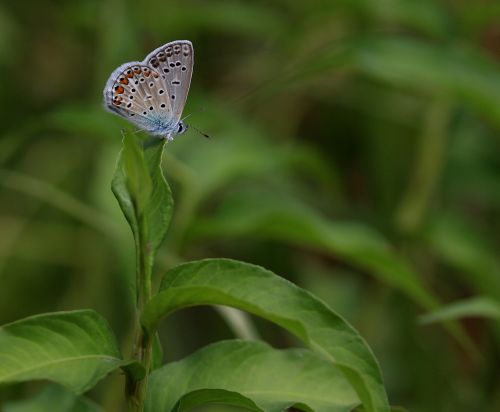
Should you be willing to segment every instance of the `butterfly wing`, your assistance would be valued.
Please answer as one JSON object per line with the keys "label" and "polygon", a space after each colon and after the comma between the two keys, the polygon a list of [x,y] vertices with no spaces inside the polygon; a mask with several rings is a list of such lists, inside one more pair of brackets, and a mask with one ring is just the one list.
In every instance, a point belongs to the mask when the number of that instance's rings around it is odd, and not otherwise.
{"label": "butterfly wing", "polygon": [[190,85],[192,75],[194,59],[194,50],[191,42],[186,40],[178,40],[166,44],[158,48],[149,54],[143,62],[165,77],[166,87],[171,106],[173,119],[176,123],[180,120],[185,104]]}
{"label": "butterfly wing", "polygon": [[106,107],[110,110],[120,115],[135,124],[140,128],[154,134],[162,132],[164,130],[158,130],[158,125],[154,120],[160,117],[164,119],[173,119],[173,111],[168,92],[166,81],[166,77],[162,76],[159,72],[141,62],[130,62],[122,65],[115,70],[111,75],[104,90],[104,95]]}

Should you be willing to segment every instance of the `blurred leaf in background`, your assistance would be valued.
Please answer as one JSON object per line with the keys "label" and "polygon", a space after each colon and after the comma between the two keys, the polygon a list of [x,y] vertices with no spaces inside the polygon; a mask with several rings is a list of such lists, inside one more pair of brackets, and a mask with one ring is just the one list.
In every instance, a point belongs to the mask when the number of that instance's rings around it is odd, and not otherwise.
{"label": "blurred leaf in background", "polygon": [[[205,140],[193,131],[166,145],[164,168],[177,204],[171,229],[158,254],[163,270],[185,260],[215,256],[239,259],[264,266],[315,292],[360,331],[380,359],[392,404],[401,404],[413,411],[495,411],[500,409],[500,333],[497,313],[500,291],[500,7],[496,1],[396,0],[255,0],[171,0],[88,0],[70,1],[28,0],[0,4],[0,100],[2,127],[0,134],[0,320],[2,324],[40,312],[93,307],[106,317],[125,345],[129,342],[132,313],[133,242],[109,188],[125,123],[102,110],[102,89],[109,73],[122,62],[141,59],[152,49],[174,39],[191,39],[196,51],[195,69],[186,114],[193,113],[188,122],[213,137]],[[175,315],[164,324],[161,336],[169,336],[165,357],[177,360],[209,342],[232,337],[232,329],[216,311],[192,309]],[[110,376],[90,396],[106,410],[120,410],[120,376]],[[13,402],[28,395],[45,397],[65,395],[39,392],[37,385],[23,384],[0,390],[0,402]],[[287,347],[297,344],[294,338],[264,322],[255,320],[257,331],[274,346]],[[422,325],[419,318],[430,311],[425,319],[446,324]]]}

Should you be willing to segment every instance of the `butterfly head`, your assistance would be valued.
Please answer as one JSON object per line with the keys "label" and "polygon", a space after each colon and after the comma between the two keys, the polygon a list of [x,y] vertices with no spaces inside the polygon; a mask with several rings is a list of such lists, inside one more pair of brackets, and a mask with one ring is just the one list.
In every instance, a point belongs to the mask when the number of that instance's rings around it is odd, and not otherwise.
{"label": "butterfly head", "polygon": [[176,134],[179,135],[183,134],[187,131],[188,127],[183,121],[179,121],[177,125],[177,127]]}

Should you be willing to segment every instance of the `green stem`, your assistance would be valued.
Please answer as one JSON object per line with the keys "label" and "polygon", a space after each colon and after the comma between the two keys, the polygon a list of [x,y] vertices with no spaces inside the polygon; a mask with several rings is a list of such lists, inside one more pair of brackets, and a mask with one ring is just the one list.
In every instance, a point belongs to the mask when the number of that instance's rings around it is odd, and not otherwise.
{"label": "green stem", "polygon": [[136,243],[136,257],[137,261],[136,280],[136,334],[133,352],[133,358],[142,364],[145,370],[145,374],[143,378],[138,380],[130,376],[127,377],[126,388],[126,394],[128,402],[128,407],[130,412],[143,412],[146,395],[148,377],[151,366],[152,356],[152,346],[153,340],[143,329],[140,324],[140,318],[145,305],[151,299],[152,291],[151,283],[153,254],[148,245],[144,231],[145,226],[142,219],[138,219],[139,225],[140,238]]}
{"label": "green stem", "polygon": [[446,98],[436,97],[427,113],[422,134],[417,151],[413,173],[396,214],[396,223],[401,230],[406,233],[413,233],[419,228],[425,216],[439,180],[445,159],[447,139],[447,132],[450,116],[450,105]]}

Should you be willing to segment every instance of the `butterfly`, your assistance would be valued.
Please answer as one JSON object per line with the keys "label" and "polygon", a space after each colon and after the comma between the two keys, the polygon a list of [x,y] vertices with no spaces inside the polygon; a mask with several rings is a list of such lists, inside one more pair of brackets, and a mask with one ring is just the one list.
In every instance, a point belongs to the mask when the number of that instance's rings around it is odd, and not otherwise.
{"label": "butterfly", "polygon": [[103,91],[106,108],[128,120],[141,129],[153,135],[162,137],[170,141],[177,135],[184,133],[188,128],[181,119],[191,81],[194,59],[194,53],[192,43],[186,40],[178,40],[167,43],[148,54],[142,62],[130,62],[120,65],[110,76]]}

